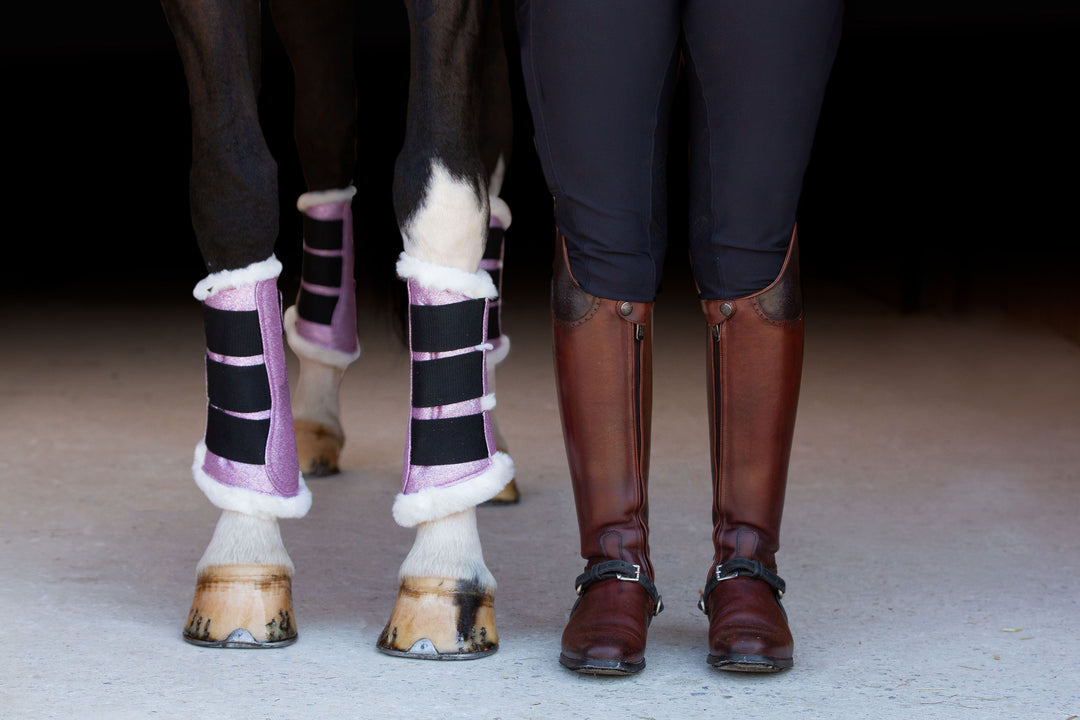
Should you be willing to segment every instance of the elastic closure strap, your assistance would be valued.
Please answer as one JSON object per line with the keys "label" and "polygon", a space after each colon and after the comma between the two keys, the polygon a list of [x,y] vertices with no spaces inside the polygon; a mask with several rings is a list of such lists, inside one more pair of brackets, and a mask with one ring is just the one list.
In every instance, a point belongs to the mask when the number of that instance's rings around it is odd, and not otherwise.
{"label": "elastic closure strap", "polygon": [[416,360],[413,365],[412,394],[412,407],[426,408],[450,405],[484,396],[484,353],[477,351],[463,354],[429,360]]}
{"label": "elastic closure strap", "polygon": [[410,422],[410,465],[425,466],[450,465],[488,459],[490,455],[487,441],[484,414],[424,420],[413,418]]}
{"label": "elastic closure strap", "polygon": [[305,214],[303,218],[303,230],[304,244],[311,249],[327,251],[341,251],[343,247],[343,236],[344,224],[342,220],[323,220],[311,217]]}
{"label": "elastic closure strap", "polygon": [[613,578],[622,581],[639,583],[653,599],[654,605],[653,616],[659,615],[663,608],[662,598],[654,584],[647,576],[642,574],[640,565],[621,560],[607,560],[593,566],[577,577],[575,581],[575,590],[579,596],[583,595],[589,587],[601,580]]}
{"label": "elastic closure strap", "polygon": [[721,582],[739,577],[745,577],[764,581],[772,588],[778,601],[782,598],[786,589],[786,583],[778,574],[765,567],[760,561],[748,558],[733,558],[728,561],[717,565],[709,578],[697,606],[708,616],[707,599],[710,594]]}
{"label": "elastic closure strap", "polygon": [[413,352],[446,352],[480,345],[484,340],[484,314],[486,310],[487,301],[481,298],[462,301],[445,305],[420,305],[414,304],[410,306],[410,347]]}
{"label": "elastic closure strap", "polygon": [[208,350],[216,354],[232,357],[250,357],[263,354],[263,343],[258,310],[220,310],[204,303],[203,308],[204,326]]}
{"label": "elastic closure strap", "polygon": [[235,413],[252,413],[271,410],[272,402],[270,386],[265,365],[238,366],[226,364],[206,358],[206,374],[208,398],[211,405]]}

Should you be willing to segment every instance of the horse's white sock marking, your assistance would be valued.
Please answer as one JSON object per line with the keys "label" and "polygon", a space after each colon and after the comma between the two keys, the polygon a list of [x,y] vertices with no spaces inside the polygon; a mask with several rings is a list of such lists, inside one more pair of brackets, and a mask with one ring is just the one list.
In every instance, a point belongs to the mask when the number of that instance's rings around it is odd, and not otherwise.
{"label": "horse's white sock marking", "polygon": [[477,529],[475,508],[471,508],[438,520],[418,524],[415,542],[400,569],[399,577],[447,577],[461,579],[476,579],[482,586],[493,590],[496,586],[495,579],[484,563],[481,545]]}
{"label": "horse's white sock marking", "polygon": [[277,519],[273,517],[257,517],[226,510],[221,514],[212,538],[197,567],[197,573],[208,567],[218,565],[245,564],[274,565],[285,566],[292,574],[294,565],[283,544]]}
{"label": "horse's white sock marking", "polygon": [[444,164],[436,158],[432,160],[423,202],[406,221],[401,229],[405,252],[414,258],[439,265],[460,269],[470,273],[475,272],[482,257],[485,243],[489,208],[486,194],[478,197],[473,184],[465,180],[453,177]]}

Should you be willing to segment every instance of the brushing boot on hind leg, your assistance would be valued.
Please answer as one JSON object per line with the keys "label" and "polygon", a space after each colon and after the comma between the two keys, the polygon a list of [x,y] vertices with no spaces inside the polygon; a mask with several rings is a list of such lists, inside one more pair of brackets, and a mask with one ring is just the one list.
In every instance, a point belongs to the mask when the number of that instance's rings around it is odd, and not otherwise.
{"label": "brushing boot on hind leg", "polygon": [[207,418],[205,434],[195,451],[192,476],[211,502],[223,510],[212,539],[197,568],[197,585],[183,638],[202,646],[243,648],[276,647],[291,644],[298,637],[290,594],[294,566],[282,543],[276,518],[303,517],[310,507],[311,496],[298,470],[282,332],[280,297],[276,282],[282,265],[273,257],[240,269],[215,272],[196,285],[195,297],[203,302],[206,339]]}
{"label": "brushing boot on hind leg", "polygon": [[572,670],[590,674],[625,675],[643,670],[647,630],[652,618],[662,610],[662,602],[653,583],[654,572],[649,558],[647,488],[651,422],[651,382],[652,303],[619,301],[594,297],[581,289],[571,275],[563,247],[559,250],[553,287],[553,334],[557,388],[570,474],[575,498],[585,570],[574,583],[579,596],[562,637],[561,664]]}
{"label": "brushing boot on hind leg", "polygon": [[735,300],[702,300],[708,326],[708,399],[714,493],[714,557],[700,605],[709,619],[709,663],[719,669],[750,672],[775,672],[793,666],[793,640],[780,599],[786,586],[777,573],[775,554],[779,547],[779,534],[801,376],[803,349],[803,320],[797,242],[793,234],[786,261],[777,279],[763,291]]}
{"label": "brushing boot on hind leg", "polygon": [[376,645],[386,654],[423,659],[473,659],[494,653],[499,645],[494,614],[495,580],[484,563],[476,526],[475,507],[495,497],[513,477],[513,464],[508,455],[497,450],[491,420],[495,397],[487,391],[486,355],[493,347],[486,342],[489,302],[497,293],[490,277],[483,270],[473,273],[420,260],[403,253],[398,264],[398,275],[407,282],[409,301],[409,338],[411,357],[411,413],[403,476],[403,489],[394,502],[394,519],[400,526],[417,528],[416,540],[399,573],[400,587],[395,607]]}
{"label": "brushing boot on hind leg", "polygon": [[354,272],[354,250],[351,202],[356,190],[351,186],[344,189],[305,193],[298,199],[298,208],[303,215],[304,252],[299,295],[295,304],[286,310],[284,318],[288,344],[300,360],[299,380],[292,399],[296,440],[301,472],[311,476],[325,476],[339,473],[339,458],[345,438],[340,421],[339,387],[347,367],[361,355],[356,329],[356,298]]}
{"label": "brushing boot on hind leg", "polygon": [[[511,213],[506,203],[492,194],[490,201],[490,218],[485,251],[479,267],[491,276],[499,295],[489,302],[487,331],[488,343],[492,345],[492,350],[487,353],[486,362],[488,393],[495,394],[496,367],[504,361],[510,352],[510,338],[502,331],[501,312],[505,234],[511,223]],[[494,497],[485,504],[491,505],[511,505],[520,502],[520,494],[515,479],[511,481]],[[499,451],[508,452],[508,446],[498,427],[497,419],[493,413],[491,417],[496,446]]]}

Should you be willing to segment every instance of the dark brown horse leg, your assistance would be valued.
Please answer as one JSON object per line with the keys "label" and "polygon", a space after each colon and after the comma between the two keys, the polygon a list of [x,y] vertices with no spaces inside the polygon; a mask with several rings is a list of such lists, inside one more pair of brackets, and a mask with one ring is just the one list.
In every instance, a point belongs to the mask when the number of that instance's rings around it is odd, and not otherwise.
{"label": "dark brown horse leg", "polygon": [[196,237],[209,274],[195,288],[195,296],[203,302],[207,343],[206,363],[208,396],[206,434],[194,452],[193,477],[212,503],[223,510],[213,537],[197,567],[197,584],[183,636],[191,643],[213,647],[276,647],[292,643],[297,637],[291,595],[293,565],[282,543],[276,517],[301,517],[310,505],[310,495],[299,474],[293,437],[277,284],[281,266],[272,253],[278,230],[277,170],[259,127],[257,107],[261,27],[258,0],[163,0],[163,8],[182,60],[189,88],[192,127],[191,212]]}
{"label": "dark brown horse leg", "polygon": [[485,4],[484,0],[409,0],[407,4],[411,34],[411,72],[405,142],[395,167],[394,200],[404,246],[397,273],[408,284],[412,387],[403,488],[394,503],[394,518],[400,525],[417,528],[416,541],[400,570],[401,586],[395,607],[376,646],[385,653],[417,658],[458,659],[480,657],[498,649],[493,613],[494,579],[483,560],[474,507],[494,497],[513,478],[513,463],[505,453],[497,451],[490,416],[495,401],[487,386],[486,355],[493,348],[487,341],[488,303],[499,295],[489,275],[479,269],[486,243],[489,220],[488,173],[478,151],[481,98],[481,41]]}

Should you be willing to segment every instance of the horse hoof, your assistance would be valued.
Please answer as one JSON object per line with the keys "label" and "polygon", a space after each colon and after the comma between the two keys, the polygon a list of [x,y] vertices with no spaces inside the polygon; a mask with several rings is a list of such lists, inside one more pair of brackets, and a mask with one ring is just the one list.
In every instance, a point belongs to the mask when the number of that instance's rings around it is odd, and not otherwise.
{"label": "horse hoof", "polygon": [[377,650],[389,655],[418,659],[447,660],[463,660],[480,658],[496,652],[498,644],[493,605],[493,591],[484,589],[474,581],[445,578],[407,578],[402,581],[392,614],[377,642]]}
{"label": "horse hoof", "polygon": [[186,641],[199,646],[221,648],[275,648],[290,645],[298,638],[293,618],[291,579],[287,568],[280,566],[238,564],[213,566],[205,569],[199,575],[190,613],[182,635]]}
{"label": "horse hoof", "polygon": [[520,500],[520,493],[516,485],[516,481],[512,479],[498,494],[482,504],[492,506],[501,506],[518,504]]}
{"label": "horse hoof", "polygon": [[339,473],[338,459],[344,444],[344,435],[339,430],[314,421],[297,418],[293,421],[301,472],[307,477],[324,477]]}

